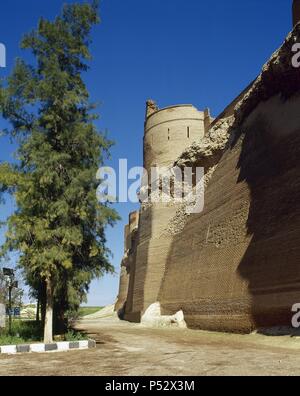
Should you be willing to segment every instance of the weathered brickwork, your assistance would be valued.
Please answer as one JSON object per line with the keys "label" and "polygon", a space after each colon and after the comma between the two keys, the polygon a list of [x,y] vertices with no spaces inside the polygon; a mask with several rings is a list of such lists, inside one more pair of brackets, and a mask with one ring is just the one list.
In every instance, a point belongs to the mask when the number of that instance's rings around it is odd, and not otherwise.
{"label": "weathered brickwork", "polygon": [[295,42],[300,42],[300,26],[299,1],[294,1],[294,28],[281,47],[266,64],[256,80],[213,121],[207,110],[202,112],[190,105],[176,106],[160,110],[153,101],[147,101],[144,144],[144,160],[147,170],[152,166],[203,166],[206,173],[205,205],[202,213],[184,216],[176,205],[162,204],[142,205],[139,217],[139,226],[135,233],[134,242],[127,258],[131,263],[121,282],[120,293],[122,305],[126,300],[125,319],[132,321],[140,321],[141,316],[150,305],[159,300],[164,315],[171,315],[178,311],[183,310],[188,327],[222,331],[247,332],[260,328],[291,324],[291,307],[300,300],[300,70],[291,66],[292,47]]}

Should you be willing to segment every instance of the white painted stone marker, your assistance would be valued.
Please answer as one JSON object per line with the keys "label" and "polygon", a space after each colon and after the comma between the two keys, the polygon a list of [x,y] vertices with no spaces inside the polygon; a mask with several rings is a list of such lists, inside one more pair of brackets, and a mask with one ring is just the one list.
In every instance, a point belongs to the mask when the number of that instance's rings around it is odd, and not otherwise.
{"label": "white painted stone marker", "polygon": [[1,353],[4,354],[16,354],[17,352],[16,345],[9,345],[7,346],[1,346]]}

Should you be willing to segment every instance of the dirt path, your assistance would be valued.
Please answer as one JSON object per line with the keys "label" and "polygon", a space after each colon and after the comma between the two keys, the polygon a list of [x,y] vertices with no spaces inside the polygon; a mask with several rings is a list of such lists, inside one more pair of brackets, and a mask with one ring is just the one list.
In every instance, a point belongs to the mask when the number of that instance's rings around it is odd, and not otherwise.
{"label": "dirt path", "polygon": [[123,375],[139,376],[150,375],[194,375],[198,376],[215,375],[300,375],[300,339],[288,337],[267,337],[259,335],[251,335],[245,336],[211,333],[188,330],[160,329],[147,329],[137,325],[119,321],[115,319],[90,319],[80,322],[79,327],[86,330],[97,342],[97,349],[88,351],[14,356],[0,356],[0,375]]}

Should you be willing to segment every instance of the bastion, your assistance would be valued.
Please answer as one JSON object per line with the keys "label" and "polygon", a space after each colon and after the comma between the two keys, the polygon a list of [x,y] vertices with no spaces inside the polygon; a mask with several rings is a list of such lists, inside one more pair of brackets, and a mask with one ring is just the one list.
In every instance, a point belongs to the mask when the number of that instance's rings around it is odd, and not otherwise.
{"label": "bastion", "polygon": [[189,215],[183,206],[173,202],[142,202],[133,236],[127,226],[125,232],[131,242],[125,258],[126,273],[122,272],[119,297],[117,308],[124,306],[122,318],[138,323],[147,309],[154,303],[160,303],[162,315],[172,315],[181,310],[189,328],[248,333],[254,330],[277,326],[291,326],[292,306],[299,301],[300,287],[300,72],[291,63],[293,45],[300,42],[300,9],[298,0],[293,2],[293,30],[264,66],[256,79],[213,120],[208,110],[200,111],[191,105],[182,105],[159,109],[153,100],[147,101],[144,136],[144,165],[149,172],[152,167],[203,167],[205,171],[205,202],[203,212]]}

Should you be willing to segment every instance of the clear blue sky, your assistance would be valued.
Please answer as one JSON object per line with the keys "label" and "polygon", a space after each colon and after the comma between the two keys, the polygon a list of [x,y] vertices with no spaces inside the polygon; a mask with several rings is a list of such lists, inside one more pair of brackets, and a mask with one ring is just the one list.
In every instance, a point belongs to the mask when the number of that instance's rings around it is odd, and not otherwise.
{"label": "clear blue sky", "polygon": [[[160,106],[183,103],[192,103],[200,109],[209,107],[215,117],[257,75],[274,50],[278,48],[291,28],[291,0],[212,0],[102,0],[101,11],[102,24],[93,31],[93,63],[85,78],[93,100],[101,103],[99,128],[109,130],[109,136],[116,141],[109,164],[116,166],[119,158],[128,158],[130,166],[142,165],[142,146],[145,99],[154,98]],[[0,18],[0,41],[7,46],[7,69],[0,69],[0,77],[8,74],[17,56],[28,56],[19,50],[19,42],[23,34],[35,27],[40,16],[52,19],[66,1],[58,0],[2,0]],[[109,246],[114,255],[113,262],[118,273],[123,250],[123,229],[129,213],[136,208],[130,204],[119,204],[115,206],[124,219],[113,229],[107,232]],[[93,282],[89,296],[89,305],[105,305],[114,302],[118,287],[118,277],[107,276],[102,280]],[[14,148],[5,138],[0,138],[0,161],[11,160]],[[5,207],[0,206],[0,217],[5,218],[13,208],[13,201],[9,198]],[[3,239],[3,231],[0,230],[0,244]],[[5,125],[0,118],[0,129]]]}

